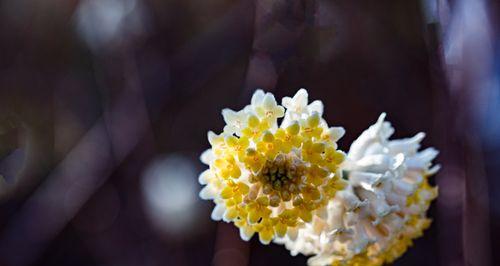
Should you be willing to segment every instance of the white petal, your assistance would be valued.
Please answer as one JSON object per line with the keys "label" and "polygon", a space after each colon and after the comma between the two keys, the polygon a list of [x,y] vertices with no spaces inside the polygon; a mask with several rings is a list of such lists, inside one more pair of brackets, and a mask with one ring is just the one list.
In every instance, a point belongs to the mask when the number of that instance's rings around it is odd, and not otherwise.
{"label": "white petal", "polygon": [[412,194],[416,191],[417,187],[414,185],[401,180],[393,180],[393,187],[395,192],[402,195],[406,195],[408,196]]}
{"label": "white petal", "polygon": [[253,113],[253,106],[251,105],[246,105],[243,109],[242,111],[246,113]]}
{"label": "white petal", "polygon": [[222,110],[222,115],[224,120],[227,124],[231,124],[233,122],[236,115],[236,112],[228,108],[226,108]]}
{"label": "white petal", "polygon": [[293,102],[292,98],[288,97],[283,97],[282,100],[282,106],[283,106],[288,109],[291,108],[291,107],[293,103]]}
{"label": "white petal", "polygon": [[432,148],[428,148],[420,152],[415,156],[419,158],[419,159],[430,163],[430,162],[436,158],[439,153],[437,150],[431,147]]}
{"label": "white petal", "polygon": [[346,209],[350,211],[355,209],[363,205],[364,205],[364,203],[350,191],[344,190],[346,191],[341,191],[337,193],[336,197],[340,200]]}
{"label": "white petal", "polygon": [[261,238],[259,234],[259,239],[260,243],[264,245],[267,245],[271,242],[270,241],[266,241]]}
{"label": "white petal", "polygon": [[377,120],[377,124],[381,124],[385,119],[386,117],[386,113],[384,112],[380,114],[378,119]]}
{"label": "white petal", "polygon": [[237,128],[233,127],[235,126],[230,125],[226,125],[225,127],[224,125],[223,132],[226,134],[231,135],[237,132]]}
{"label": "white petal", "polygon": [[345,135],[345,129],[342,127],[332,127],[328,130],[330,130],[330,135],[332,139],[332,141],[336,142]]}
{"label": "white petal", "polygon": [[199,197],[204,200],[212,200],[216,198],[217,194],[216,192],[211,185],[208,185],[204,187],[203,188],[199,193]]}
{"label": "white petal", "polygon": [[441,167],[441,164],[440,166],[439,164],[434,166],[425,173],[428,175],[433,175],[439,171]]}
{"label": "white petal", "polygon": [[270,109],[276,106],[277,104],[273,94],[271,93],[266,93],[266,94],[263,99],[262,103],[265,108]]}
{"label": "white petal", "polygon": [[201,185],[205,185],[209,183],[210,180],[213,176],[213,174],[210,169],[206,169],[208,170],[203,171],[199,176],[198,180]]}
{"label": "white petal", "polygon": [[226,209],[224,205],[222,204],[216,204],[216,205],[213,210],[211,214],[211,216],[212,220],[216,221],[220,221],[221,220]]}
{"label": "white petal", "polygon": [[212,149],[207,149],[201,154],[200,158],[201,162],[207,165],[209,165],[215,158],[213,154],[213,153]]}
{"label": "white petal", "polygon": [[386,196],[387,202],[392,205],[397,205],[401,208],[405,207],[407,203],[407,197],[403,195],[399,195],[395,193],[387,193]]}
{"label": "white petal", "polygon": [[248,229],[244,227],[241,227],[239,228],[240,236],[244,241],[249,241],[252,237],[254,234],[254,232],[250,230],[246,230]]}
{"label": "white petal", "polygon": [[261,103],[261,102],[265,95],[264,91],[260,89],[257,89],[254,93],[251,99],[251,104],[252,106],[256,106]]}
{"label": "white petal", "polygon": [[411,138],[400,139],[391,141],[388,145],[388,146],[391,151],[391,153],[401,153],[408,154],[413,153],[419,149],[420,145],[420,143],[425,136],[425,134],[421,132]]}
{"label": "white petal", "polygon": [[426,160],[424,160],[416,156],[415,156],[407,159],[406,164],[409,169],[422,171],[426,169],[431,165],[430,161]]}
{"label": "white petal", "polygon": [[317,255],[312,257],[308,259],[307,264],[310,266],[324,266],[331,265],[333,262],[333,256],[329,254],[320,254],[322,255]]}
{"label": "white petal", "polygon": [[296,92],[296,93],[293,98],[296,103],[302,106],[306,106],[308,103],[308,93],[306,89],[302,88]]}
{"label": "white petal", "polygon": [[380,173],[365,172],[359,171],[354,171],[349,174],[349,179],[350,183],[354,186],[360,186],[366,189],[371,189],[372,186],[376,186],[377,185],[384,180],[385,175]]}
{"label": "white petal", "polygon": [[304,112],[306,107],[307,107],[308,101],[308,94],[306,90],[304,89],[300,89],[293,97],[293,98],[288,97],[284,97],[282,100],[282,104],[286,109],[287,107],[287,113],[290,112],[294,113],[299,115]]}
{"label": "white petal", "polygon": [[208,134],[208,139],[210,144],[213,145],[214,138],[215,139],[218,135],[216,134],[212,131],[208,131],[207,136]]}
{"label": "white petal", "polygon": [[290,240],[295,241],[297,238],[298,234],[298,230],[295,226],[294,228],[289,228],[287,231],[287,235]]}
{"label": "white petal", "polygon": [[364,131],[362,133],[352,144],[349,150],[348,157],[354,160],[362,159],[367,148],[374,143],[378,143],[382,145],[387,141],[387,139],[393,131],[389,123],[386,123],[384,127],[385,113],[382,113],[379,118],[377,122]]}
{"label": "white petal", "polygon": [[321,117],[323,115],[324,107],[322,102],[318,100],[316,100],[309,104],[308,109],[309,113],[317,112]]}
{"label": "white petal", "polygon": [[385,153],[386,147],[383,143],[377,142],[375,142],[365,148],[364,155],[367,156],[367,155],[380,154]]}
{"label": "white petal", "polygon": [[360,170],[369,171],[377,173],[384,173],[388,170],[391,169],[395,161],[391,156],[382,154],[376,154],[374,155],[369,155],[364,157],[357,161],[357,166],[358,166]]}

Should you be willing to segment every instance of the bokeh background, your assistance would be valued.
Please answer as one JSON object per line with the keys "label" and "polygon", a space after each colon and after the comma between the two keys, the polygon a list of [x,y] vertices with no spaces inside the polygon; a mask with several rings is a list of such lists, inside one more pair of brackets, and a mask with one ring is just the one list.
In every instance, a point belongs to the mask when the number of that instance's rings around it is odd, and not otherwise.
{"label": "bokeh background", "polygon": [[263,246],[255,238],[248,242],[241,241],[234,226],[209,220],[212,203],[199,200],[197,177],[204,167],[198,160],[199,154],[208,147],[206,131],[223,129],[221,108],[240,109],[246,104],[255,88],[263,88],[280,98],[306,86],[312,99],[321,99],[326,104],[325,117],[330,124],[344,126],[348,133],[339,143],[343,150],[385,110],[396,129],[396,137],[410,136],[420,131],[428,132],[424,146],[434,146],[442,152],[436,161],[444,166],[435,178],[441,194],[430,210],[434,224],[395,265],[489,266],[500,263],[500,120],[500,4],[491,0],[410,0],[404,1],[272,0],[1,0],[0,5],[0,180],[0,266],[53,265],[145,266],[168,265],[305,265],[305,256],[291,257],[283,247],[275,245]]}

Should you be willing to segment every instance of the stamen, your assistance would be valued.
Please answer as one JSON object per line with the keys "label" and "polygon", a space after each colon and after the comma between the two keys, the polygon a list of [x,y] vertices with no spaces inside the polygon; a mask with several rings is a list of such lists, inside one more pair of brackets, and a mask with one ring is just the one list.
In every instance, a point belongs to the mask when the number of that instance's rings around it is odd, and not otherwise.
{"label": "stamen", "polygon": [[286,154],[279,153],[273,161],[268,160],[260,171],[256,176],[251,176],[252,180],[260,180],[263,185],[263,194],[270,194],[274,192],[281,196],[280,198],[284,201],[290,201],[294,195],[299,191],[297,189],[302,181],[302,175],[304,175],[305,164],[294,155],[292,154]]}

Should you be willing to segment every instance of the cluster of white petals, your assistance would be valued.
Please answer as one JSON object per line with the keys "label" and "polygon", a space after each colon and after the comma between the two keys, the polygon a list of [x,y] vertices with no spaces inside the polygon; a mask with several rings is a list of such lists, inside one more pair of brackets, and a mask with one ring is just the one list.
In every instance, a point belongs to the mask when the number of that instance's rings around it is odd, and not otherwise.
{"label": "cluster of white petals", "polygon": [[424,134],[420,133],[411,138],[392,140],[388,138],[395,132],[389,122],[384,121],[386,114],[382,114],[376,123],[363,132],[351,146],[345,162],[341,167],[349,184],[345,190],[337,193],[327,206],[322,217],[318,216],[310,223],[301,228],[295,238],[285,237],[274,241],[283,244],[290,250],[292,254],[315,255],[309,259],[309,265],[381,265],[391,262],[403,254],[413,239],[420,236],[425,228],[429,226],[430,220],[425,216],[430,203],[437,195],[437,188],[429,186],[427,178],[438,171],[439,166],[432,167],[431,161],[438,155],[437,149],[429,148],[418,152]]}

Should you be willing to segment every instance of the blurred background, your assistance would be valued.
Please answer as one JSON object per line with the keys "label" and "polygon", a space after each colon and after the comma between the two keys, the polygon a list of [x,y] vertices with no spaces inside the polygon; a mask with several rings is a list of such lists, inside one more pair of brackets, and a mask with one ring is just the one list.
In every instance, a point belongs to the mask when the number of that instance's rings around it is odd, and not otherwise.
{"label": "blurred background", "polygon": [[213,203],[199,200],[197,176],[204,168],[197,156],[209,146],[206,136],[208,130],[220,131],[224,125],[220,112],[224,107],[241,110],[257,87],[273,92],[277,98],[294,94],[301,87],[308,88],[311,99],[320,99],[326,104],[325,117],[330,124],[344,126],[348,133],[339,143],[343,150],[385,110],[396,129],[395,137],[409,136],[421,131],[427,132],[424,146],[434,146],[442,152],[436,161],[444,166],[434,179],[441,192],[430,211],[434,224],[395,265],[500,265],[500,213],[500,4],[486,0],[414,0],[400,1],[276,0],[1,0],[0,5],[0,179],[0,266],[53,265],[145,266],[166,265],[306,265],[305,256],[291,257],[284,247],[274,245],[262,246],[255,237],[249,242],[241,241],[235,226],[209,220]]}

